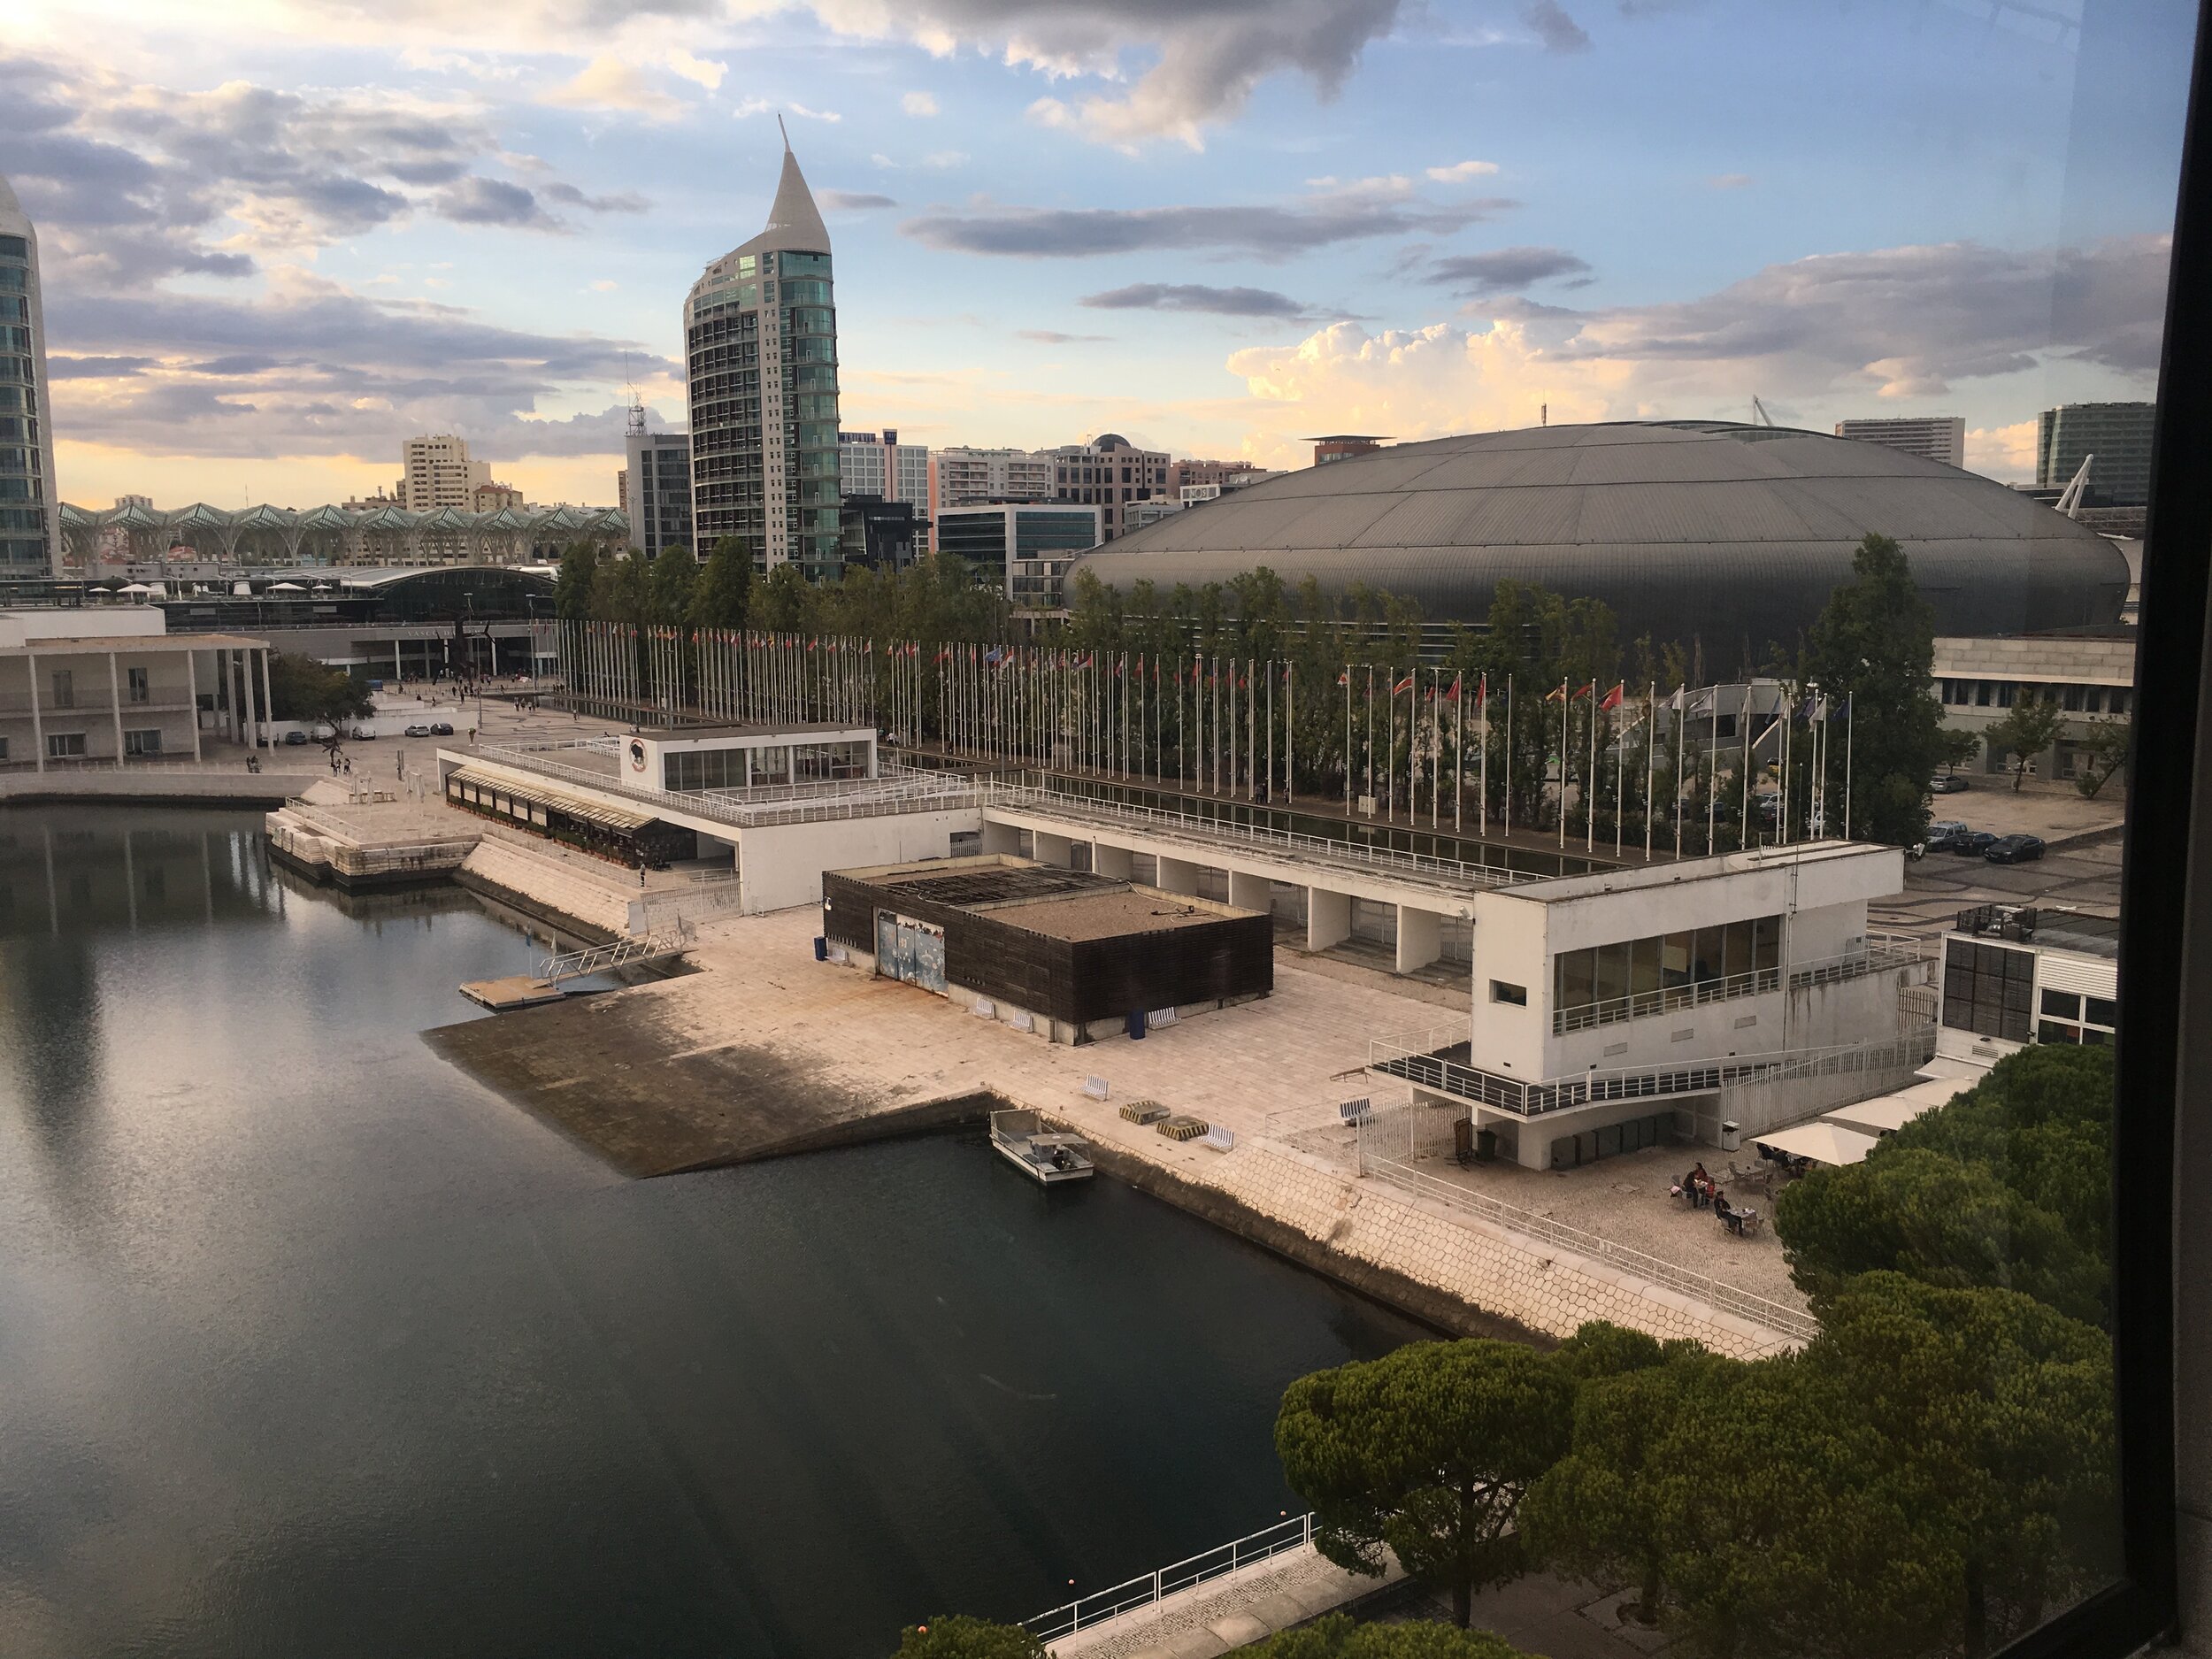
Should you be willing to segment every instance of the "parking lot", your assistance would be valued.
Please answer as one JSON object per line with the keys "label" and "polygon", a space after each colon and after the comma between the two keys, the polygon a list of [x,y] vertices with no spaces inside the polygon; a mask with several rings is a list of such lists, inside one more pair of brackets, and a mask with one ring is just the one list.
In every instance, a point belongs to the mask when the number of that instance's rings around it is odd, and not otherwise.
{"label": "parking lot", "polygon": [[1982,858],[1937,851],[1907,866],[1906,892],[1897,901],[1874,907],[1873,925],[1899,932],[1931,934],[1948,929],[1959,910],[1985,902],[2059,905],[2105,915],[2117,914],[2124,800],[2114,785],[2096,800],[2086,800],[2070,787],[2027,786],[2016,794],[2000,779],[1991,789],[1978,775],[1971,789],[1935,798],[1932,804],[1935,819],[1960,819],[1974,830],[2039,835],[2054,845],[2042,860],[2014,865],[1993,864]]}

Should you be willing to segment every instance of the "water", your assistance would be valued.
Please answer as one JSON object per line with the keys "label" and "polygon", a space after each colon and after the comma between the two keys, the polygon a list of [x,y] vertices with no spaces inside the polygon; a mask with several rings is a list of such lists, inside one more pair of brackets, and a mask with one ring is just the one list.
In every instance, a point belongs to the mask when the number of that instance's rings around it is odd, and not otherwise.
{"label": "water", "polygon": [[526,969],[541,947],[451,889],[348,903],[269,872],[250,813],[52,808],[0,811],[0,1650],[16,1659],[106,1655],[887,1655],[902,1624],[947,1609],[1018,1617],[1256,1528],[1290,1506],[1270,1448],[1275,1402],[1291,1377],[1419,1335],[1409,1325],[1117,1183],[1045,1194],[966,1135],[919,1139],[708,1174],[633,1184],[435,1057],[416,1033],[472,1015],[457,982]]}

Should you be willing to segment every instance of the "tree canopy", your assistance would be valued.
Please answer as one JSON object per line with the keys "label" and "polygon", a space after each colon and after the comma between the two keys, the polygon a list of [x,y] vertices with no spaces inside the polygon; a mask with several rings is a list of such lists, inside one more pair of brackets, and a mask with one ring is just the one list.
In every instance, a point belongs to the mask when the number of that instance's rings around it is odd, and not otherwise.
{"label": "tree canopy", "polygon": [[2062,711],[2056,701],[2030,694],[2020,696],[2005,717],[1985,730],[1983,737],[1992,757],[2008,756],[2015,793],[2019,790],[2030,764],[2055,741],[2062,724]]}
{"label": "tree canopy", "polygon": [[894,1659],[1048,1659],[1048,1649],[1022,1626],[1000,1624],[967,1616],[941,1616],[905,1629]]}
{"label": "tree canopy", "polygon": [[342,668],[329,667],[303,654],[273,651],[268,657],[268,681],[272,719],[316,724],[365,716],[373,712],[373,702],[365,686]]}
{"label": "tree canopy", "polygon": [[[1924,831],[1927,784],[1946,755],[1939,706],[1931,694],[1934,611],[1913,584],[1909,561],[1898,543],[1885,535],[1868,534],[1854,557],[1854,580],[1834,589],[1812,631],[1802,663],[1803,677],[1832,698],[1850,698],[1853,832],[1905,847],[1918,841]],[[1842,756],[1830,756],[1832,794],[1840,799]]]}

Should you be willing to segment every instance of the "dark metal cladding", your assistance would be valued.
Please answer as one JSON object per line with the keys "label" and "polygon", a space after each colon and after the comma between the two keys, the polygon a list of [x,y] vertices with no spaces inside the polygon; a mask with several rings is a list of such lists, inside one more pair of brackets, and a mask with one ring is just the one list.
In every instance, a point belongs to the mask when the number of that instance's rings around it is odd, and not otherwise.
{"label": "dark metal cladding", "polygon": [[2011,634],[2116,621],[2127,592],[2127,562],[2109,540],[1989,479],[1878,445],[1793,429],[1687,421],[1605,423],[1489,433],[1403,444],[1249,487],[1121,537],[1077,565],[1125,593],[1141,579],[1161,588],[1225,581],[1264,565],[1294,590],[1310,574],[1333,597],[1359,584],[1416,601],[1429,621],[1482,621],[1497,582],[1510,578],[1605,602],[1617,612],[1621,640],[1701,641],[1714,652],[1794,639],[1811,626],[1864,535],[1878,531],[1900,541],[1944,634]]}

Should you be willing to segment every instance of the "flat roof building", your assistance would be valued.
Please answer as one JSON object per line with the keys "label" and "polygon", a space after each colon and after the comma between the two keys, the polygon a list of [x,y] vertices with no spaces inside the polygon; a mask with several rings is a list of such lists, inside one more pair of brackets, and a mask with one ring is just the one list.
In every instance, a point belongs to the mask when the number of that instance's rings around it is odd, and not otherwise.
{"label": "flat roof building", "polygon": [[132,607],[90,612],[75,609],[0,611],[0,770],[43,773],[94,764],[126,768],[203,757],[203,732],[249,747],[262,740],[271,717],[266,640],[224,634],[168,634],[158,608]]}
{"label": "flat roof building", "polygon": [[1850,418],[1835,423],[1834,436],[1878,444],[1955,467],[1965,467],[1965,423],[1962,418],[1950,417]]}
{"label": "flat roof building", "polygon": [[938,550],[962,557],[1001,580],[1010,604],[1019,611],[1047,611],[1063,608],[1064,576],[1074,558],[1099,544],[1103,534],[1102,507],[1053,503],[1008,503],[950,509],[940,515],[935,527]]}
{"label": "flat roof building", "polygon": [[1267,994],[1272,990],[1273,923],[1265,914],[1094,873],[1052,867],[1000,853],[827,872],[823,879],[824,936],[871,972],[903,980],[1059,1042],[1080,1043]]}
{"label": "flat roof building", "polygon": [[669,547],[690,551],[703,558],[712,549],[695,546],[693,527],[691,440],[687,432],[632,432],[626,436],[624,510],[629,520],[631,548],[652,558]]}

